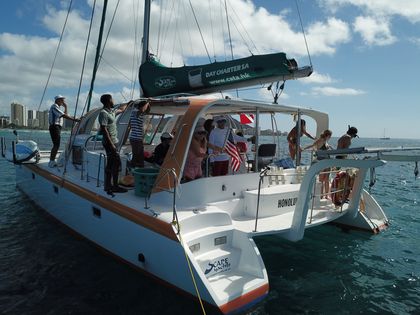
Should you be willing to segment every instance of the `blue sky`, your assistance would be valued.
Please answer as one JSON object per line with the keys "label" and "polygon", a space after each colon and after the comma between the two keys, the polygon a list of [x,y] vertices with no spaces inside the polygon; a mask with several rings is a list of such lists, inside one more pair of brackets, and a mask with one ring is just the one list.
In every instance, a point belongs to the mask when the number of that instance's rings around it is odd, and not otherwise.
{"label": "blue sky", "polygon": [[[313,108],[330,113],[330,125],[335,137],[345,132],[348,124],[357,126],[361,137],[381,137],[385,129],[387,136],[395,138],[420,138],[419,118],[420,114],[420,80],[417,75],[420,68],[420,0],[298,0],[309,49],[315,72],[309,79],[288,82],[279,102]],[[73,8],[44,101],[39,104],[70,1],[15,0],[0,2],[0,114],[9,114],[11,102],[15,101],[24,104],[30,109],[47,109],[57,93],[67,95],[70,111],[74,107],[93,0],[74,0]],[[246,44],[256,53],[283,51],[303,65],[309,64],[294,0],[228,0],[231,22],[231,32],[235,56],[243,57],[249,54]],[[118,101],[138,96],[138,82],[133,90],[133,80],[137,77],[138,58],[139,36],[135,39],[135,30],[141,32],[142,21],[135,12],[142,12],[142,5],[133,0],[120,3],[96,83],[93,105],[99,106],[98,95],[110,91]],[[188,1],[155,0],[152,6],[151,49],[166,64],[180,65],[184,62],[192,64],[208,60],[190,11]],[[210,55],[216,55],[218,60],[224,60],[230,48],[226,46],[226,27],[218,16],[221,0],[202,1],[192,0]],[[241,97],[272,101],[271,94],[264,89],[239,92]],[[95,46],[89,47],[88,62],[81,99],[86,97]],[[97,13],[91,42],[95,42],[99,18]],[[117,0],[111,0],[109,4],[109,21]],[[187,39],[180,40],[182,33]],[[159,24],[162,31],[158,37]]]}

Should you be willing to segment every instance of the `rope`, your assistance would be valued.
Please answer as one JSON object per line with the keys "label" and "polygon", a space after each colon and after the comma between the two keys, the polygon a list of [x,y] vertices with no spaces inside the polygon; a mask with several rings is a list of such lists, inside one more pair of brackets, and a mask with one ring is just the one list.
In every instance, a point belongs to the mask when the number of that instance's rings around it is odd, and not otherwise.
{"label": "rope", "polygon": [[71,0],[69,4],[69,5],[66,17],[61,33],[59,40],[59,41],[50,70],[43,92],[38,108],[38,111],[40,111],[40,108],[42,104],[49,83],[56,60],[58,53],[63,37],[63,36],[66,26],[71,9],[72,4],[73,0]]}
{"label": "rope", "polygon": [[205,311],[203,302],[199,291],[191,265],[191,263],[188,257],[188,255],[184,246],[184,243],[182,239],[181,233],[181,229],[180,225],[178,221],[173,221],[172,224],[176,226],[177,231],[179,231],[178,235],[182,246],[187,263],[191,276],[198,299],[200,303],[201,309],[203,314],[206,315],[206,311]]}
{"label": "rope", "polygon": [[201,38],[207,54],[208,58],[211,64],[211,59],[206,45],[204,39],[201,29],[196,16],[194,9],[192,5],[191,0],[189,0],[189,2],[193,15],[199,31]]}
{"label": "rope", "polygon": [[307,52],[311,68],[313,66],[308,46],[304,29],[303,25],[299,8],[297,0],[295,0],[297,10],[299,18],[302,31],[304,39]]}
{"label": "rope", "polygon": [[[236,17],[237,18],[240,25],[245,32],[245,33],[257,52],[259,53],[259,51],[251,37],[242,23],[241,20],[234,9],[234,8],[229,2],[229,7]],[[233,23],[237,31],[241,37],[251,55],[253,55],[252,51],[246,40],[242,34],[239,30],[233,19],[232,18],[232,23]]]}
{"label": "rope", "polygon": [[214,33],[213,25],[212,10],[212,6],[210,0],[208,2],[209,8],[209,12],[211,28],[212,39],[213,51],[214,60],[216,63],[216,52],[215,48]]}
{"label": "rope", "polygon": [[[77,92],[75,108],[74,113],[74,117],[76,117],[79,100],[80,94],[83,78],[85,67],[88,48],[93,23],[94,11],[95,13],[96,0],[95,0],[93,6],[91,16],[90,24],[87,38],[84,55],[82,66],[82,69],[79,81],[78,92]],[[74,121],[73,121],[71,131],[69,144],[68,150],[67,148],[65,158],[64,169],[63,174],[66,174],[67,168],[67,164],[70,154],[70,148],[71,148],[70,144],[72,144],[74,140],[74,138],[72,141],[74,126]],[[85,108],[84,107],[82,112],[83,113]]]}
{"label": "rope", "polygon": [[[230,43],[231,55],[232,60],[234,59],[233,48],[231,35],[230,28],[228,13],[227,8],[227,4],[226,0],[225,0],[224,5],[225,3],[225,10],[227,25],[228,29],[229,43]],[[236,95],[238,99],[239,97],[239,93],[237,88],[236,90]]]}

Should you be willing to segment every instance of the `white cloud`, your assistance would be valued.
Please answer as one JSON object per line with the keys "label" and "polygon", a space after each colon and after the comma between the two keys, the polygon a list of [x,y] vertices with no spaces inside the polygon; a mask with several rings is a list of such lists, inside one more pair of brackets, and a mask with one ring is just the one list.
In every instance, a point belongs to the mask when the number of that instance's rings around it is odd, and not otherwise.
{"label": "white cloud", "polygon": [[351,88],[345,88],[325,87],[313,87],[310,94],[313,95],[317,96],[321,95],[326,96],[354,96],[366,94],[366,92],[362,90],[359,90]]}
{"label": "white cloud", "polygon": [[409,38],[409,41],[419,47],[420,47],[420,38],[418,37],[419,38],[411,37],[413,38]]}
{"label": "white cloud", "polygon": [[[62,2],[48,8],[45,16],[35,18],[27,11],[19,11],[26,23],[33,19],[32,23],[41,23],[44,28],[42,36],[31,36],[22,34],[0,33],[0,105],[8,108],[12,101],[20,102],[32,109],[37,109],[53,59],[67,12],[66,4]],[[250,56],[249,49],[254,53],[267,53],[277,51],[286,51],[289,57],[298,58],[306,55],[306,49],[300,29],[296,24],[296,16],[292,15],[294,11],[286,9],[277,14],[271,13],[265,9],[257,6],[251,0],[230,0],[228,9],[231,15],[230,25],[235,57]],[[139,7],[134,7],[131,1],[121,1],[118,8],[95,83],[95,92],[99,94],[106,91],[116,91],[125,95],[133,93],[122,90],[130,87],[137,76],[142,33],[142,18],[138,19],[136,31],[134,24],[138,12],[141,17],[143,10],[143,2],[139,2]],[[151,33],[150,50],[159,53],[162,63],[169,66],[179,66],[192,60],[198,63],[207,63],[208,59],[189,7],[188,0],[178,1],[152,2]],[[58,93],[69,95],[77,92],[90,20],[90,10],[94,0],[79,1],[77,9],[71,12],[52,74],[46,97],[41,108],[49,105],[49,98]],[[218,6],[223,2],[215,1],[215,5],[210,6],[208,1],[194,1],[193,4],[211,59],[215,53],[220,61],[231,58],[225,17],[219,15],[225,9]],[[351,35],[348,24],[341,20],[331,18],[325,21],[314,22],[306,28],[308,43],[312,55],[334,54],[338,46],[349,41]],[[86,91],[89,86],[97,40],[101,8],[97,7],[88,51],[82,91]],[[106,36],[116,0],[108,3],[109,12],[104,37]],[[166,21],[160,25],[160,37],[158,37],[160,16]],[[169,4],[164,8],[158,7],[160,3]],[[178,34],[183,34],[186,38],[180,39]],[[135,93],[139,93],[137,83]],[[244,45],[244,37],[248,45]],[[34,34],[28,28],[28,33]],[[258,48],[257,52],[253,44]]]}
{"label": "white cloud", "polygon": [[358,7],[370,15],[385,16],[392,16],[397,15],[402,17],[408,20],[412,23],[420,23],[420,1],[416,0],[319,0],[319,2],[323,4],[325,8],[327,8],[333,12],[344,6],[352,5]]}
{"label": "white cloud", "polygon": [[387,19],[383,18],[366,17],[358,16],[355,20],[353,25],[355,31],[359,33],[362,37],[364,42],[369,45],[376,45],[383,46],[392,44],[396,41],[396,37],[391,34],[390,25],[389,21]]}
{"label": "white cloud", "polygon": [[327,74],[323,75],[315,71],[311,74],[311,76],[304,78],[303,78],[299,81],[303,83],[307,83],[314,84],[312,83],[319,84],[326,84],[333,83],[337,82],[334,80]]}
{"label": "white cloud", "polygon": [[333,18],[329,18],[326,23],[318,22],[315,23],[310,26],[307,31],[307,36],[309,47],[311,54],[331,54],[335,53],[337,47],[341,44],[349,42],[351,38],[351,35],[349,27],[347,23],[339,19]]}

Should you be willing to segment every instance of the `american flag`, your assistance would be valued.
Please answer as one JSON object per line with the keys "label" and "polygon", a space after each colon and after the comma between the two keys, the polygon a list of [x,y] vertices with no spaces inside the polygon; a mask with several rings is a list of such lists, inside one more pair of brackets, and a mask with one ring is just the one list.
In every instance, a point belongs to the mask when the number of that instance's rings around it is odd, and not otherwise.
{"label": "american flag", "polygon": [[233,171],[236,172],[238,171],[242,162],[242,159],[236,146],[234,142],[234,138],[233,137],[232,132],[230,129],[228,138],[225,145],[225,150],[227,154],[231,157],[231,166]]}

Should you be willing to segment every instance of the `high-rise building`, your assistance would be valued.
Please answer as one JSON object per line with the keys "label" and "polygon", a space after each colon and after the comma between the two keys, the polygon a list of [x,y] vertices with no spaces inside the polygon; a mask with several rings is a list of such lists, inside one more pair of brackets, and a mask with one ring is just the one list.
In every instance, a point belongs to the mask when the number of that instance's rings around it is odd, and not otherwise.
{"label": "high-rise building", "polygon": [[49,128],[48,115],[49,110],[45,110],[43,111],[37,111],[36,113],[37,121],[38,119],[39,128],[43,129],[47,129]]}
{"label": "high-rise building", "polygon": [[16,103],[12,102],[14,103],[11,103],[11,123],[15,124],[17,126],[25,126],[26,124],[26,109],[23,105]]}
{"label": "high-rise building", "polygon": [[32,128],[36,126],[34,126],[34,121],[36,118],[36,111],[34,110],[28,110],[27,113],[27,126]]}

